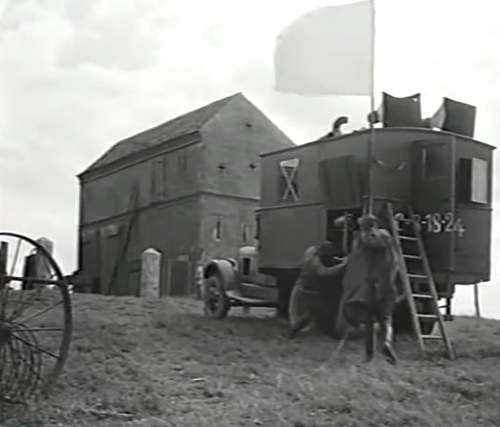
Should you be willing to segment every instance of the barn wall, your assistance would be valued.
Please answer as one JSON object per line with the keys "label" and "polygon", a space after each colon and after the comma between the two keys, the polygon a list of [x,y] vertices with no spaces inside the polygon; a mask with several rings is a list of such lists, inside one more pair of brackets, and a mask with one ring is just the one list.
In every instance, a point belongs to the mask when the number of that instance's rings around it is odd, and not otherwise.
{"label": "barn wall", "polygon": [[[162,255],[162,273],[166,272],[167,263],[179,258],[192,260],[196,258],[199,250],[200,221],[199,217],[200,205],[198,195],[173,203],[164,203],[142,211],[139,215],[131,233],[130,242],[125,259],[121,260],[119,274],[112,293],[120,295],[136,295],[138,291],[140,266],[140,258],[143,251],[151,247],[159,251]],[[106,292],[126,229],[126,221],[122,218],[114,218],[96,225],[84,227],[82,231],[85,236],[83,240],[81,269],[83,274],[89,277],[100,277],[102,292]],[[163,274],[161,280],[166,280],[166,274]]]}
{"label": "barn wall", "polygon": [[[235,257],[239,248],[246,245],[255,245],[254,237],[256,232],[255,211],[257,205],[256,201],[205,194],[202,196],[201,207],[200,244],[204,253],[204,260],[215,258]],[[217,236],[217,222],[220,222],[220,237]]]}
{"label": "barn wall", "polygon": [[[237,195],[256,199],[260,197],[260,177],[261,169],[259,155],[262,153],[293,145],[292,141],[285,135],[266,117],[254,106],[244,98],[236,98],[231,101],[204,126],[201,133],[205,146],[204,190],[215,193]],[[225,169],[220,169],[221,164]]]}
{"label": "barn wall", "polygon": [[138,185],[139,193],[139,207],[144,208],[151,205],[186,196],[197,191],[200,178],[199,165],[202,161],[202,155],[201,142],[184,147],[165,151],[143,161],[118,167],[105,174],[100,175],[92,179],[83,179],[81,188],[82,200],[81,223],[87,224],[108,219],[126,213],[129,209],[131,194],[135,185]]}

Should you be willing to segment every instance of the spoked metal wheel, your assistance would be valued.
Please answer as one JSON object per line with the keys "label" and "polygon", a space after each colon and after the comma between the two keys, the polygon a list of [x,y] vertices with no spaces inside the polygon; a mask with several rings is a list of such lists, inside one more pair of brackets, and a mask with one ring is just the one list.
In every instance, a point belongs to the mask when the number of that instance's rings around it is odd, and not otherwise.
{"label": "spoked metal wheel", "polygon": [[0,402],[22,403],[33,397],[47,394],[62,370],[68,354],[71,334],[71,305],[68,287],[61,271],[48,250],[39,243],[27,237],[13,233],[0,232]]}
{"label": "spoked metal wheel", "polygon": [[212,275],[205,280],[204,287],[205,285],[204,294],[204,311],[207,316],[217,319],[221,319],[225,318],[230,308],[230,302],[226,294],[221,280],[218,275]]}

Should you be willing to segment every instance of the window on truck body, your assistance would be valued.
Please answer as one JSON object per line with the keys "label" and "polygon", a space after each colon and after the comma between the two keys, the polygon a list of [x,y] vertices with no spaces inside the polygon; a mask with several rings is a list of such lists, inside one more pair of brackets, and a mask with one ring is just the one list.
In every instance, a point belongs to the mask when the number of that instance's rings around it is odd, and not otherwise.
{"label": "window on truck body", "polygon": [[488,204],[488,197],[489,189],[488,182],[489,184],[488,175],[488,162],[485,160],[477,158],[472,158],[471,165],[471,202],[484,204]]}
{"label": "window on truck body", "polygon": [[293,202],[299,200],[298,169],[300,162],[298,158],[289,159],[278,161],[279,175],[279,186],[278,184],[279,198],[279,202]]}

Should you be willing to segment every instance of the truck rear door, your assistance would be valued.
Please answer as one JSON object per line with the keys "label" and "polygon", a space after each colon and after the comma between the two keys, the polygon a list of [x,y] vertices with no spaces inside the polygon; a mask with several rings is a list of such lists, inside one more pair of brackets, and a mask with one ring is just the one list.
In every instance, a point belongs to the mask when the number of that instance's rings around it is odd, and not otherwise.
{"label": "truck rear door", "polygon": [[446,293],[450,275],[454,268],[454,256],[455,234],[457,222],[456,217],[455,187],[456,171],[455,140],[453,135],[446,139],[444,135],[440,138],[418,141],[414,142],[412,161],[412,199],[414,212],[419,215],[422,226],[422,234],[430,264],[440,291]]}

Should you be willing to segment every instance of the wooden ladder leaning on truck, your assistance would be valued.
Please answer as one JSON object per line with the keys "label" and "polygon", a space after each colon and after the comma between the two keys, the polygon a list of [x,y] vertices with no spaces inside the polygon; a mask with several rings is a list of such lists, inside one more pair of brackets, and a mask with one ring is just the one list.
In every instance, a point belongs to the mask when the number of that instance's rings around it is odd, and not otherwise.
{"label": "wooden ladder leaning on truck", "polygon": [[[421,225],[415,216],[411,205],[399,202],[399,206],[403,207],[403,212],[394,213],[393,200],[376,200],[386,218],[381,218],[384,223],[388,224],[389,230],[395,239],[397,252],[399,258],[401,269],[400,277],[402,282],[404,294],[401,300],[407,299],[413,330],[422,356],[426,356],[426,342],[440,340],[445,348],[447,357],[451,360],[455,359],[455,354],[452,343],[445,328],[444,319],[439,306],[439,298],[422,237]],[[437,322],[438,327],[435,333],[423,331],[425,322]],[[419,310],[423,301],[431,303],[426,305],[430,310]]]}

